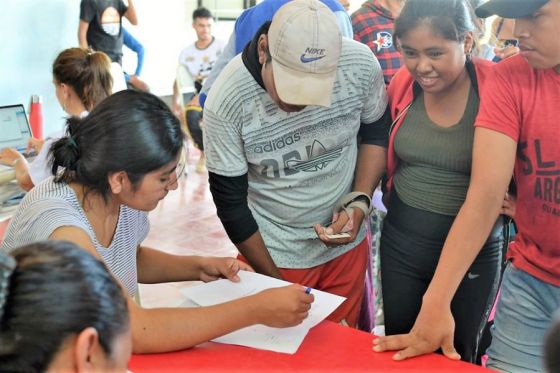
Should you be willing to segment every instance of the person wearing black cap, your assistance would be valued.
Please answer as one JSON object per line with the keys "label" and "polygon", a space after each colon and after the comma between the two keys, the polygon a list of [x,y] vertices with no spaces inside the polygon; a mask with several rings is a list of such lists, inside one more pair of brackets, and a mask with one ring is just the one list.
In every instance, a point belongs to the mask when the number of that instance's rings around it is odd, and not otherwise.
{"label": "person wearing black cap", "polygon": [[517,184],[518,197],[516,219],[519,231],[515,241],[510,245],[508,255],[509,261],[504,274],[500,299],[497,308],[492,343],[488,351],[488,367],[502,371],[522,372],[543,370],[543,344],[545,333],[551,322],[554,311],[560,307],[560,183],[560,129],[558,101],[560,94],[560,0],[491,0],[477,9],[477,16],[484,17],[495,14],[516,19],[514,34],[519,41],[520,54],[496,64],[482,93],[479,112],[476,122],[471,181],[466,199],[448,236],[433,280],[423,298],[421,309],[411,333],[379,338],[374,346],[375,351],[398,350],[395,359],[401,360],[436,350],[453,338],[454,324],[448,305],[458,286],[481,247],[499,212],[513,171]]}
{"label": "person wearing black cap", "polygon": [[514,19],[528,17],[532,16],[540,7],[549,2],[549,0],[490,0],[480,6],[476,9],[476,15],[481,18],[486,18],[495,15],[505,18],[512,18]]}

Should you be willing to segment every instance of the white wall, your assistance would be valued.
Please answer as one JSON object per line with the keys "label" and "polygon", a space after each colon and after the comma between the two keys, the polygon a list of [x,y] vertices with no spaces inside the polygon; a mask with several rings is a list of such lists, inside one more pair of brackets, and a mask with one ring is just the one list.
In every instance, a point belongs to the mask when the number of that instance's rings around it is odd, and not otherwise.
{"label": "white wall", "polygon": [[[185,47],[196,40],[196,35],[192,27],[192,13],[196,8],[197,0],[166,0],[162,1],[146,0],[133,0],[139,20],[138,26],[132,26],[125,20],[124,25],[145,47],[146,53],[142,77],[149,85],[153,93],[161,96],[171,94],[180,51]],[[216,37],[227,40],[233,29],[234,22],[217,20],[213,32]],[[134,72],[136,65],[136,59],[135,54],[124,47],[123,67],[125,71]]]}
{"label": "white wall", "polygon": [[65,114],[60,107],[55,97],[51,73],[52,63],[59,51],[77,44],[77,34],[79,7],[79,1],[57,0],[42,1],[32,0],[2,0],[2,10],[0,16],[0,105],[23,103],[28,108],[31,94],[42,94],[44,102],[45,134],[61,129],[64,123],[62,119]]}
{"label": "white wall", "polygon": [[[45,118],[45,135],[57,131],[63,127],[65,114],[60,107],[55,97],[51,74],[52,62],[61,50],[78,45],[77,34],[80,0],[2,0],[2,11],[0,17],[0,105],[24,103],[27,107],[32,94],[40,94],[44,100],[43,110]],[[196,38],[192,25],[192,13],[197,4],[197,0],[134,0],[139,20],[139,26],[131,26],[125,19],[124,24],[133,35],[142,42],[146,49],[146,55],[142,77],[150,86],[153,93],[162,96],[171,94],[179,54],[182,48],[194,42]],[[226,42],[233,29],[233,21],[216,20],[213,34]],[[125,70],[133,73],[136,61],[133,53],[124,47],[123,65]],[[351,0],[351,10],[357,9],[363,0]],[[208,2],[218,8],[223,0],[215,0]]]}
{"label": "white wall", "polygon": [[[77,33],[79,18],[79,0],[1,0],[2,10],[0,14],[0,105],[23,103],[27,108],[32,94],[40,94],[43,98],[43,111],[45,119],[45,135],[63,129],[65,114],[57,102],[52,82],[52,62],[62,49],[78,46]],[[191,15],[196,6],[196,0],[135,0],[139,21],[139,26],[124,25],[145,45],[146,53],[143,76],[155,94],[162,95],[170,94],[176,69],[178,54],[182,48],[195,40],[195,34],[191,27]],[[215,35],[227,39],[233,27],[233,22],[219,21],[215,28]],[[124,58],[125,69],[132,64],[129,70],[134,71],[135,59],[127,53]]]}

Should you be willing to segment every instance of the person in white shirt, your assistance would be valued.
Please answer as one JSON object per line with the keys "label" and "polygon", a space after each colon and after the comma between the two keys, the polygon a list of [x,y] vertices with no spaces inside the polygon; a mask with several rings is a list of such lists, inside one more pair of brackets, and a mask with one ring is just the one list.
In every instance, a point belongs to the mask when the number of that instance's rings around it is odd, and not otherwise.
{"label": "person in white shirt", "polygon": [[[182,107],[182,100],[179,98],[182,93],[177,80],[174,82],[173,91],[173,111],[180,119],[185,109],[185,116],[187,128],[191,138],[198,149],[202,152],[204,151],[201,123],[202,117],[202,110],[199,101],[199,94],[216,61],[222,52],[224,44],[221,40],[217,39],[213,36],[211,31],[213,24],[213,14],[207,9],[202,7],[195,10],[192,15],[193,21],[192,26],[195,31],[198,39],[192,44],[182,50],[179,57],[179,65],[186,70],[195,89],[194,95],[186,107]],[[202,153],[196,168],[197,172],[201,172],[205,171],[204,160],[204,153]]]}

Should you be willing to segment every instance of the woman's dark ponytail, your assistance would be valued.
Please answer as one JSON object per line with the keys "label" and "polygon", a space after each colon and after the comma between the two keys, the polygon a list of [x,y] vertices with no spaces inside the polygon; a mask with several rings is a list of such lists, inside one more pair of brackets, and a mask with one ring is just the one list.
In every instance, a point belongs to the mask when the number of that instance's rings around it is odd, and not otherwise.
{"label": "woman's dark ponytail", "polygon": [[[76,126],[80,126],[83,119],[76,117],[71,117],[67,119],[67,128],[66,135],[55,142],[51,147],[50,151],[51,155],[50,158],[52,162],[51,165],[51,172],[55,177],[58,173],[59,168],[62,168],[73,173],[77,170],[77,166],[80,158],[80,149],[77,140],[74,135]],[[59,176],[62,177],[69,172],[64,172]],[[63,178],[60,181],[70,181]]]}

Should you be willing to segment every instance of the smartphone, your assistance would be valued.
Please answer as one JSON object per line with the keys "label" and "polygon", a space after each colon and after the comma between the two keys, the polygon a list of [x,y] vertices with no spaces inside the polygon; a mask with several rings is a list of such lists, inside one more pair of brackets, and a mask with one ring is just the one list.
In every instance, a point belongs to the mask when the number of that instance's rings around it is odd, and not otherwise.
{"label": "smartphone", "polygon": [[341,232],[343,233],[333,234],[327,234],[326,237],[330,239],[348,238],[352,236],[350,234],[346,232]]}

